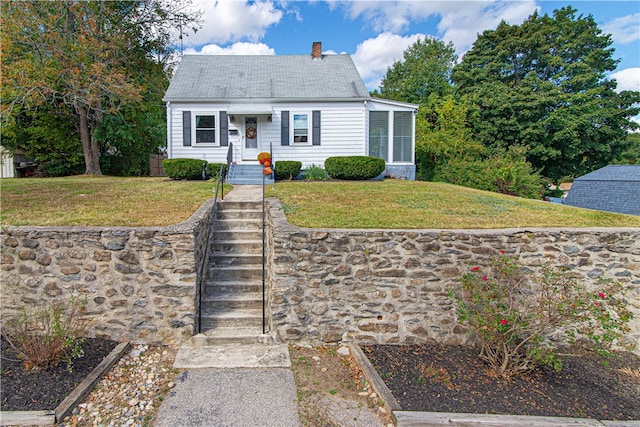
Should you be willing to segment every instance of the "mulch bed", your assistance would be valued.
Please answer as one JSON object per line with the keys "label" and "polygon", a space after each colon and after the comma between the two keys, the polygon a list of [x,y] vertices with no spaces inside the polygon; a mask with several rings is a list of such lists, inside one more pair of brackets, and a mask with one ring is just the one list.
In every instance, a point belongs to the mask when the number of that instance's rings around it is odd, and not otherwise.
{"label": "mulch bed", "polygon": [[640,357],[630,352],[620,352],[604,366],[600,358],[582,353],[579,357],[563,357],[563,369],[559,372],[545,368],[538,369],[525,377],[505,381],[490,375],[485,364],[477,358],[477,350],[471,347],[430,345],[399,346],[383,345],[361,346],[363,350],[404,411],[504,414],[522,415],[590,418],[602,420],[640,420],[640,384],[639,379],[619,371],[623,368],[631,368],[638,375],[640,367]]}
{"label": "mulch bed", "polygon": [[37,371],[25,371],[21,360],[17,357],[14,349],[2,337],[0,345],[1,360],[0,371],[0,391],[1,401],[0,410],[9,411],[53,410],[72,392],[77,385],[85,379],[116,346],[118,342],[100,338],[87,338],[83,346],[83,356],[73,361],[72,371],[68,372],[66,363],[60,363],[55,367]]}

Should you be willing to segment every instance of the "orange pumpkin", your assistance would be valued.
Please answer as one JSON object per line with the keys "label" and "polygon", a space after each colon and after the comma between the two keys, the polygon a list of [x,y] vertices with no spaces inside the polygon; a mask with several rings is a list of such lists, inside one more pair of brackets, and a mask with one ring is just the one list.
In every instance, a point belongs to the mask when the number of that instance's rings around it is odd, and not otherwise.
{"label": "orange pumpkin", "polygon": [[269,167],[265,167],[264,172],[265,175],[268,175],[272,173],[274,171]]}

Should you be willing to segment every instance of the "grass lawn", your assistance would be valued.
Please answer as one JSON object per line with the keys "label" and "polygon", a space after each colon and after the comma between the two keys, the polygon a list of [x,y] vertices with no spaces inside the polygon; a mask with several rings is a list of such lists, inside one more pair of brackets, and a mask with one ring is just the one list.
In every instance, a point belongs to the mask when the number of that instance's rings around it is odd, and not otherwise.
{"label": "grass lawn", "polygon": [[274,196],[280,199],[288,221],[296,226],[322,228],[369,228],[402,229],[440,228],[447,229],[534,227],[640,227],[640,216],[623,215],[570,207],[542,201],[530,200],[440,183],[393,180],[380,181],[352,182],[288,182],[276,183]]}
{"label": "grass lawn", "polygon": [[[640,216],[623,215],[580,209],[544,202],[517,198],[445,184],[395,180],[359,182],[310,182],[306,181],[278,182],[273,193],[270,186],[266,187],[265,196],[276,196],[281,200],[286,216],[292,224],[304,227],[409,229],[432,228],[580,227],[640,227]],[[161,226],[179,223],[189,218],[204,201],[213,195],[214,181],[176,181],[163,178],[77,177],[38,179],[0,179],[1,202],[0,209],[0,224],[5,225],[56,225]],[[225,194],[232,188],[227,185]]]}
{"label": "grass lawn", "polygon": [[[70,226],[75,225],[108,226],[161,226],[175,224],[185,221],[209,198],[213,197],[216,181],[176,181],[165,178],[141,178],[77,176],[73,177],[37,179],[0,179],[1,206],[0,211],[0,224],[6,225]],[[226,186],[225,192],[230,191],[231,186]]]}

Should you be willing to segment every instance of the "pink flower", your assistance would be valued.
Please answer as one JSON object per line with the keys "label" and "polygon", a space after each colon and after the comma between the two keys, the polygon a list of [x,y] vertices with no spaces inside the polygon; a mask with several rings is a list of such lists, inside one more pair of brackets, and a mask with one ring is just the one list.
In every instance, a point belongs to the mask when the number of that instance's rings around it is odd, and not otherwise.
{"label": "pink flower", "polygon": [[504,255],[505,253],[505,251],[504,250],[500,250],[500,254]]}
{"label": "pink flower", "polygon": [[483,281],[487,281],[488,280],[487,276],[483,276],[482,279]]}
{"label": "pink flower", "polygon": [[600,303],[598,302],[594,302],[594,305],[597,307],[601,306],[600,305]]}
{"label": "pink flower", "polygon": [[475,272],[475,271],[479,271],[479,267],[478,266],[474,266],[471,270]]}
{"label": "pink flower", "polygon": [[603,299],[605,299],[605,294],[601,292],[597,294],[599,295],[598,296]]}
{"label": "pink flower", "polygon": [[507,325],[508,321],[505,319],[501,319],[500,323],[503,325]]}

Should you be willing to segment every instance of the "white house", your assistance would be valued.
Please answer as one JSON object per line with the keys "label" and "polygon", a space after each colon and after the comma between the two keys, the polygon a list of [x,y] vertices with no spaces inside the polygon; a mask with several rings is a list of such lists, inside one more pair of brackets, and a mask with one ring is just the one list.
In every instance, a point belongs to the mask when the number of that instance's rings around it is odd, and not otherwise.
{"label": "white house", "polygon": [[418,105],[372,98],[349,55],[321,55],[321,43],[315,42],[310,55],[269,56],[265,55],[184,55],[162,100],[166,102],[168,134],[168,158],[199,158],[214,163],[225,163],[231,145],[233,160],[237,165],[257,163],[257,155],[263,151],[271,151],[275,160],[297,160],[303,162],[303,168],[313,165],[322,166],[326,158],[336,156],[368,155],[383,158],[387,164],[386,175],[415,180],[415,114]]}

